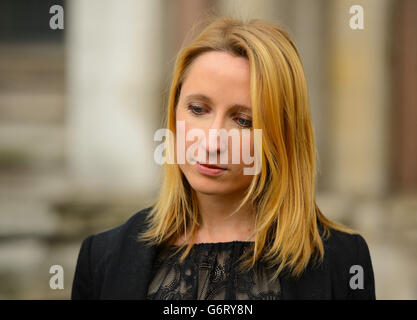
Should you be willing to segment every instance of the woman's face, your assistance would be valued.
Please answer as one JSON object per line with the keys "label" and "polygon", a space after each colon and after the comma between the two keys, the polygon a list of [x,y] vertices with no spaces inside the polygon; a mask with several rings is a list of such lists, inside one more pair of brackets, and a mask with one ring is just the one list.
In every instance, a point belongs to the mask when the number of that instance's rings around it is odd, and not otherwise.
{"label": "woman's face", "polygon": [[[192,158],[198,163],[192,164],[187,161],[179,166],[193,189],[204,194],[226,195],[244,191],[251,183],[253,175],[244,175],[244,169],[254,165],[242,162],[242,148],[245,144],[245,150],[250,150],[251,157],[253,153],[253,139],[250,88],[250,74],[249,63],[246,58],[233,56],[225,52],[211,51],[198,56],[193,62],[183,83],[176,109],[176,121],[184,121],[186,138],[191,129],[199,129],[205,136],[205,143],[201,143],[201,139],[196,138],[191,141],[184,141],[186,151],[192,146],[198,145],[198,151],[193,152],[191,156],[185,156],[186,160]],[[232,128],[238,135],[240,143],[228,136],[227,145],[223,143],[219,137],[209,136],[209,129],[221,130],[225,129],[228,134]],[[209,157],[217,156],[217,161],[213,163],[210,159],[210,165],[214,164],[223,169],[210,168],[199,163],[209,163]],[[246,129],[250,134],[248,139],[241,139],[242,129]],[[232,162],[232,149],[235,154],[237,150],[239,159],[238,163]],[[228,162],[224,163],[219,156],[227,154]],[[217,147],[215,144],[217,138]]]}

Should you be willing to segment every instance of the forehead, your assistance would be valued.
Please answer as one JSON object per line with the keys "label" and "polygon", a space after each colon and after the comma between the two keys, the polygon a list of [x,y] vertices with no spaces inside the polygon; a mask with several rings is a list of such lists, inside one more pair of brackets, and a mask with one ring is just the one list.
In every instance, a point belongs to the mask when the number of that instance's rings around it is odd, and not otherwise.
{"label": "forehead", "polygon": [[197,57],[192,64],[191,69],[197,69],[192,67],[198,66],[198,69],[202,69],[206,71],[216,72],[223,76],[230,75],[230,73],[240,76],[249,76],[249,63],[247,58],[232,55],[231,53],[220,51],[210,51],[202,54]]}
{"label": "forehead", "polygon": [[214,100],[222,101],[226,103],[236,103],[250,105],[250,72],[249,63],[247,59],[243,57],[238,57],[226,52],[211,51],[202,54],[196,58],[190,67],[184,81],[181,91],[181,95],[202,94],[209,97]]}

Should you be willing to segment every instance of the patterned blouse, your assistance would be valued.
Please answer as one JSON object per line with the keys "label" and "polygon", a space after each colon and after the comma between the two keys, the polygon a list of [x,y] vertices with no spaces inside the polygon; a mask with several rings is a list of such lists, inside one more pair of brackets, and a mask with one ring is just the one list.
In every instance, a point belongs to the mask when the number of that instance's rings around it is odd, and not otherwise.
{"label": "patterned blouse", "polygon": [[172,245],[159,248],[153,269],[153,273],[148,290],[147,299],[158,300],[259,300],[280,300],[281,291],[279,277],[271,283],[267,281],[272,278],[273,270],[265,268],[264,264],[259,263],[248,272],[239,272],[236,267],[241,260],[237,261],[245,251],[251,248],[254,242],[240,241],[233,241],[229,242],[205,243],[195,243],[183,263],[179,264],[178,260],[185,248],[173,256],[169,257],[177,247]]}

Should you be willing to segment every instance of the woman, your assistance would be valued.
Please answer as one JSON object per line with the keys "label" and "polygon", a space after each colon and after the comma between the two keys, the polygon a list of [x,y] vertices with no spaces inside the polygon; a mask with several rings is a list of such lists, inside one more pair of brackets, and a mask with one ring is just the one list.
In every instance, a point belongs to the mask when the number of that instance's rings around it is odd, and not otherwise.
{"label": "woman", "polygon": [[[85,238],[80,250],[72,290],[73,299],[325,299],[375,299],[374,279],[369,250],[363,237],[346,227],[329,220],[322,214],[315,201],[315,148],[304,73],[297,49],[286,33],[275,25],[259,20],[245,22],[230,18],[218,18],[213,21],[187,46],[178,54],[169,97],[166,128],[176,136],[176,144],[166,144],[167,159],[174,155],[175,163],[166,163],[163,185],[156,204],[137,213],[120,227]],[[209,135],[214,130],[238,133],[239,138],[222,140]],[[185,134],[200,130],[197,141],[179,138],[181,129]],[[243,158],[244,149],[254,155],[255,162],[248,164]],[[227,163],[210,161],[227,154]],[[191,152],[181,155],[179,143]],[[230,161],[233,153],[240,157],[239,161]],[[251,166],[257,169],[251,174],[246,174]],[[254,130],[262,130],[259,137]],[[190,150],[192,142],[196,148]]]}

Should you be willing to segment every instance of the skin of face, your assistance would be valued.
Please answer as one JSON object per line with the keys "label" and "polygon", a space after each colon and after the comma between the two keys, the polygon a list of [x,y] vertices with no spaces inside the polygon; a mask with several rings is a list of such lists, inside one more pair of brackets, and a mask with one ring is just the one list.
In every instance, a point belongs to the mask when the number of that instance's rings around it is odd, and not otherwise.
{"label": "skin of face", "polygon": [[[203,130],[205,135],[207,144],[203,148],[205,156],[205,162],[209,163],[209,153],[217,153],[217,160],[216,164],[227,169],[218,176],[211,176],[203,174],[197,170],[196,165],[191,164],[187,161],[183,164],[179,164],[180,168],[193,189],[198,193],[209,195],[234,195],[243,194],[253,179],[253,175],[244,175],[243,169],[254,165],[243,163],[241,151],[239,164],[232,164],[232,140],[230,136],[227,148],[220,146],[220,138],[217,138],[217,148],[213,148],[210,144],[213,139],[209,140],[209,129],[224,129],[228,131],[232,129],[237,129],[240,137],[242,129],[250,130],[250,139],[239,143],[238,148],[242,149],[242,143],[249,144],[248,148],[253,156],[253,139],[250,91],[250,72],[249,63],[246,58],[234,56],[226,52],[211,51],[202,54],[195,59],[190,67],[181,88],[179,99],[176,108],[176,121],[185,121],[185,134],[195,128]],[[220,155],[223,151],[228,153],[228,164],[220,163]],[[197,137],[194,141],[185,141],[186,150],[197,141]],[[195,152],[196,159],[200,160]]]}

